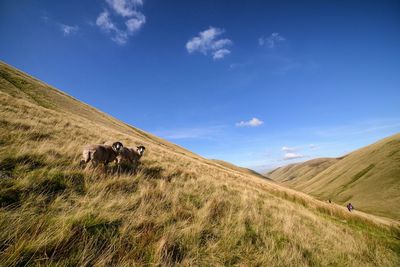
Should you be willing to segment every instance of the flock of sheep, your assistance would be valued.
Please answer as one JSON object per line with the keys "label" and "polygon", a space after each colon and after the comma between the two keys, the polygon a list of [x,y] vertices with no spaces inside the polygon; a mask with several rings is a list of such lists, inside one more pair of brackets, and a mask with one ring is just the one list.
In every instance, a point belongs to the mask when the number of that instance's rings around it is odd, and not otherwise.
{"label": "flock of sheep", "polygon": [[85,165],[90,162],[93,168],[102,163],[106,168],[109,163],[115,161],[120,171],[122,166],[128,166],[135,172],[141,158],[145,150],[145,146],[137,146],[136,148],[132,148],[124,147],[122,143],[118,141],[114,142],[109,141],[104,144],[93,145],[89,145],[84,148],[82,154],[82,159],[80,162],[80,166]]}

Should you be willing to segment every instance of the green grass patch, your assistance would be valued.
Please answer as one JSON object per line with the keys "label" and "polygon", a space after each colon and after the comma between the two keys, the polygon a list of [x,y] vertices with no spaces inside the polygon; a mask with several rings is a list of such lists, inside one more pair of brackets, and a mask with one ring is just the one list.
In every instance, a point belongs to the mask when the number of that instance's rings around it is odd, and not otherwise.
{"label": "green grass patch", "polygon": [[43,156],[35,154],[23,154],[25,155],[15,156],[10,156],[5,158],[0,161],[0,171],[4,172],[5,173],[13,173],[16,169],[20,168],[24,171],[31,171],[45,166],[45,161]]}
{"label": "green grass patch", "polygon": [[107,219],[95,214],[90,213],[72,222],[72,231],[78,236],[84,239],[88,238],[92,240],[100,250],[111,244],[112,241],[119,236],[119,229],[121,225],[121,220],[111,220]]}
{"label": "green grass patch", "polygon": [[105,186],[106,191],[110,193],[111,194],[120,193],[124,193],[128,194],[136,192],[138,188],[138,181],[130,178],[126,179],[121,179],[108,181],[106,185]]}
{"label": "green grass patch", "polygon": [[204,203],[200,196],[197,195],[192,193],[186,193],[186,192],[181,195],[180,196],[180,203],[190,203],[190,205],[195,207],[197,209],[201,209],[199,208],[203,207]]}
{"label": "green grass patch", "polygon": [[15,87],[19,89],[25,93],[33,100],[39,105],[45,108],[49,108],[50,109],[55,107],[55,105],[48,100],[43,94],[40,94],[41,91],[44,91],[42,86],[35,84],[34,84],[20,76],[18,73],[9,73],[4,71],[0,71],[0,77],[4,78],[6,80],[10,83]]}
{"label": "green grass patch", "polygon": [[349,183],[345,184],[342,185],[338,190],[337,194],[344,192],[344,191],[350,187],[362,177],[368,173],[369,171],[375,167],[375,164],[370,164],[369,166],[360,171],[352,177]]}
{"label": "green grass patch", "polygon": [[258,246],[256,247],[262,246],[264,245],[262,240],[259,236],[257,232],[249,219],[246,219],[244,224],[245,228],[245,232],[243,237],[245,241],[246,241],[253,245],[254,246]]}
{"label": "green grass patch", "polygon": [[45,172],[43,175],[37,174],[30,178],[31,184],[29,191],[41,194],[45,194],[53,197],[62,193],[68,190],[75,193],[82,194],[86,192],[84,174],[77,172],[55,172],[49,173]]}
{"label": "green grass patch", "polygon": [[14,122],[3,119],[0,119],[0,127],[3,129],[14,130],[18,130],[27,131],[32,128],[31,127],[30,125],[18,122]]}
{"label": "green grass patch", "polygon": [[371,169],[375,167],[375,164],[370,164],[370,165],[361,171],[357,173],[357,174],[353,176],[349,184],[347,185],[350,185],[357,181],[359,179],[363,176],[367,174]]}
{"label": "green grass patch", "polygon": [[369,236],[371,239],[379,241],[386,245],[389,248],[400,255],[400,228],[396,226],[388,227],[381,225],[377,225],[370,221],[359,217],[349,215],[348,217],[342,215],[335,212],[330,213],[326,211],[321,211],[321,209],[317,209],[319,210],[321,216],[340,225],[349,227],[354,230],[361,232],[365,235]]}
{"label": "green grass patch", "polygon": [[32,131],[28,133],[28,138],[29,140],[38,142],[51,139],[52,137],[52,135],[48,133],[45,133]]}

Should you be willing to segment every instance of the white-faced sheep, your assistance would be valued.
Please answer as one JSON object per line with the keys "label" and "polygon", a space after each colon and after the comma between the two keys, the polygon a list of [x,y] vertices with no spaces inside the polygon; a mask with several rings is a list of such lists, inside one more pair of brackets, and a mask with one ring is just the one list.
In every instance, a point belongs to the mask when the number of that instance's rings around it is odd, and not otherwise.
{"label": "white-faced sheep", "polygon": [[87,164],[85,163],[91,162],[92,166],[95,167],[99,164],[102,163],[106,167],[108,163],[109,163],[115,160],[119,154],[121,149],[123,148],[123,144],[120,142],[114,142],[110,145],[106,144],[102,145],[90,145],[84,148],[83,152],[82,153],[82,159],[80,163],[80,165]]}
{"label": "white-faced sheep", "polygon": [[145,150],[145,146],[138,146],[135,148],[130,148],[124,147],[121,149],[119,154],[117,155],[116,160],[118,167],[120,168],[124,165],[128,165],[132,170],[135,174],[137,167],[138,167],[140,158],[143,156]]}

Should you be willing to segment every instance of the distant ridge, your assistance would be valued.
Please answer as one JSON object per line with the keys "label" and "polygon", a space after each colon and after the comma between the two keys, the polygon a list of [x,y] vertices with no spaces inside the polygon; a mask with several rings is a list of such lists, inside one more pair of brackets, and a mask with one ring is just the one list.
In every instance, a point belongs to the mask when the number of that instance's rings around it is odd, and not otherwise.
{"label": "distant ridge", "polygon": [[400,219],[400,134],[395,134],[363,148],[357,150],[341,158],[323,158],[315,159],[301,163],[293,164],[278,168],[266,174],[266,175],[274,180],[292,188],[315,196],[323,200],[331,199],[337,203],[342,204],[349,202],[353,203],[359,209],[373,214]]}

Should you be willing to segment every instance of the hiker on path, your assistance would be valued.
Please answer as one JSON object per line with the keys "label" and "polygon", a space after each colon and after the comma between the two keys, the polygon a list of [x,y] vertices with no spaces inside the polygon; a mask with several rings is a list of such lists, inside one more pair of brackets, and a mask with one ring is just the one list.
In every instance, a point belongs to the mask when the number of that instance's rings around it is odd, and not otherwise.
{"label": "hiker on path", "polygon": [[354,208],[352,204],[350,202],[347,206],[347,209],[351,212]]}

